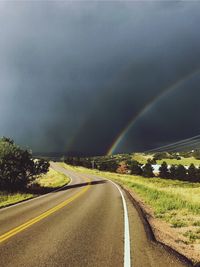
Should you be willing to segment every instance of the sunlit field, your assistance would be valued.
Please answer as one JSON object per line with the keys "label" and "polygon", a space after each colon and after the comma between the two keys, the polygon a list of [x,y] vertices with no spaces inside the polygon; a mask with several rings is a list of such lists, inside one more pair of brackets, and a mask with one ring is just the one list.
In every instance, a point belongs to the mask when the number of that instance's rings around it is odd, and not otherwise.
{"label": "sunlit field", "polygon": [[134,153],[132,158],[142,164],[146,164],[148,160],[148,159],[152,159],[154,157],[150,155],[146,155],[142,153]]}
{"label": "sunlit field", "polygon": [[161,163],[165,161],[168,165],[172,165],[172,164],[176,165],[181,164],[185,166],[188,166],[193,163],[194,165],[199,166],[200,164],[200,160],[193,158],[195,157],[190,157],[186,158],[182,157],[180,160],[174,159],[167,159],[157,160],[157,164],[163,164]]}
{"label": "sunlit field", "polygon": [[[200,164],[200,160],[193,157],[182,157],[179,160],[174,158],[170,159],[171,158],[165,158],[156,161],[156,164],[161,164],[165,161],[168,165],[172,165],[172,164],[176,165],[181,164],[185,166],[188,166],[193,163],[194,165],[199,166]],[[146,164],[148,160],[153,158],[153,153],[152,155],[141,153],[134,153],[132,158],[142,164]]]}

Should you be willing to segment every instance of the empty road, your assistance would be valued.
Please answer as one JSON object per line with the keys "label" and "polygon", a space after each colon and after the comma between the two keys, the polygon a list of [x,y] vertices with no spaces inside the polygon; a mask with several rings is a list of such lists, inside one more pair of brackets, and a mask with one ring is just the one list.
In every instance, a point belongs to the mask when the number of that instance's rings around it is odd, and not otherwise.
{"label": "empty road", "polygon": [[[58,266],[81,267],[120,267],[125,266],[142,267],[146,266],[151,267],[175,267],[188,266],[180,262],[177,258],[166,251],[163,247],[153,243],[148,240],[144,227],[136,210],[123,192],[128,211],[129,224],[125,226],[124,219],[124,207],[121,194],[117,187],[111,182],[92,175],[78,173],[62,168],[53,163],[54,168],[70,176],[72,180],[70,184],[58,191],[6,208],[0,210],[0,267],[49,267]],[[127,229],[129,230],[130,238],[128,235]]]}

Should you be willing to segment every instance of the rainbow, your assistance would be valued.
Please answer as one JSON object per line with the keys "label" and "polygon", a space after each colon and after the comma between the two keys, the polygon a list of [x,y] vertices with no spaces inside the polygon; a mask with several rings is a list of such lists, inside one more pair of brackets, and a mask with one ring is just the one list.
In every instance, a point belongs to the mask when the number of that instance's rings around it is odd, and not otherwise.
{"label": "rainbow", "polygon": [[192,72],[185,76],[181,79],[177,81],[173,84],[163,90],[162,91],[161,93],[152,99],[142,108],[131,120],[126,126],[115,139],[113,143],[109,149],[107,153],[107,155],[112,155],[120,144],[125,138],[129,131],[140,118],[149,111],[150,111],[155,104],[167,96],[167,94],[168,94],[177,89],[184,83],[190,79],[194,76],[200,73],[200,69],[198,67],[198,69],[193,72]]}

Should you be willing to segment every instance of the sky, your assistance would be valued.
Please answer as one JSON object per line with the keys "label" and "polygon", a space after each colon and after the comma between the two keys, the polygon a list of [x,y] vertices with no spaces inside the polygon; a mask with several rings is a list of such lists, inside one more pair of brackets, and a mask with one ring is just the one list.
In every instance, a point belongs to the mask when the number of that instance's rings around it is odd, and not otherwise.
{"label": "sky", "polygon": [[200,134],[200,128],[198,115],[200,111],[200,37],[199,33],[200,17],[200,2],[196,1],[83,1],[0,1],[0,136],[9,136],[21,145],[31,148],[35,152],[62,152],[85,155],[103,155],[109,153],[122,153],[148,150]]}

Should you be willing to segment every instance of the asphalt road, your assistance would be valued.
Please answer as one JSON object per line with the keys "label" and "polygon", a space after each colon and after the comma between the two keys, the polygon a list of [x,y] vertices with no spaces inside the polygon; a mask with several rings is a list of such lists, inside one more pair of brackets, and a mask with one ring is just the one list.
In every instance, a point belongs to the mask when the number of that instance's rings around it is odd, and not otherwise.
{"label": "asphalt road", "polygon": [[9,207],[0,210],[0,266],[3,267],[51,267],[55,266],[84,267],[88,266],[93,267],[108,267],[106,266],[119,267],[124,266],[124,243],[130,241],[131,266],[140,267],[148,266],[149,267],[175,267],[186,266],[162,247],[153,243],[148,240],[144,227],[137,212],[127,197],[123,194],[125,198],[128,211],[130,238],[128,241],[124,233],[124,209],[120,192],[115,185],[108,181],[92,175],[86,175],[70,171],[54,165],[54,168],[68,175],[72,178],[71,184],[59,191],[50,193],[44,196]]}

